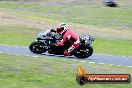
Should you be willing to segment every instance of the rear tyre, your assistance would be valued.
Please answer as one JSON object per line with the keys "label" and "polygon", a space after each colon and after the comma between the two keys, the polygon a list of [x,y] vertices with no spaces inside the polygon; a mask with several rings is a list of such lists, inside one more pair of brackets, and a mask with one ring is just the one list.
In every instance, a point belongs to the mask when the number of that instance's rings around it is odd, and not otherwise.
{"label": "rear tyre", "polygon": [[35,41],[31,43],[29,47],[30,51],[37,54],[45,53],[47,50],[44,48],[42,43],[37,43],[39,42]]}

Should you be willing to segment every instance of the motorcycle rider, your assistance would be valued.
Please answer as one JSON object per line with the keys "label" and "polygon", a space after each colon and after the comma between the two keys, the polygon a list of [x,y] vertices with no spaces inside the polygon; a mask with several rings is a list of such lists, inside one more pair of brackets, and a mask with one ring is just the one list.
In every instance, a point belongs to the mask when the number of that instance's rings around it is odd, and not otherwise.
{"label": "motorcycle rider", "polygon": [[56,32],[57,30],[57,33],[62,35],[62,40],[58,42],[57,43],[58,47],[59,46],[65,45],[63,44],[67,41],[69,41],[69,42],[71,46],[66,50],[63,51],[65,52],[63,52],[65,56],[66,56],[70,55],[72,51],[78,48],[80,44],[80,40],[78,35],[72,31],[72,29],[68,27],[67,26],[65,23],[59,23],[61,24],[57,25]]}

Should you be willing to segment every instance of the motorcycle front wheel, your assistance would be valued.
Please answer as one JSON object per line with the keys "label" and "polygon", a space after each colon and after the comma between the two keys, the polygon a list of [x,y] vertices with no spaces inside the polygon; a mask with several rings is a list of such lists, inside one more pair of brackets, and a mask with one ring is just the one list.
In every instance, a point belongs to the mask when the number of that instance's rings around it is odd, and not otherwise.
{"label": "motorcycle front wheel", "polygon": [[82,47],[79,51],[80,52],[74,55],[75,57],[83,59],[87,58],[93,54],[93,47],[90,45],[86,45]]}

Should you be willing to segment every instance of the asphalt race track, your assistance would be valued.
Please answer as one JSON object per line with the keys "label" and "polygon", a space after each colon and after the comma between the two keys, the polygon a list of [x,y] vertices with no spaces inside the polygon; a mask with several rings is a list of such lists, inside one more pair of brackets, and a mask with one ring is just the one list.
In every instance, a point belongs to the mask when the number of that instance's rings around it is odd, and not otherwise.
{"label": "asphalt race track", "polygon": [[[118,56],[107,55],[99,54],[94,54],[90,57],[85,59],[78,59],[74,57],[66,57],[66,59],[71,59],[78,60],[84,62],[82,61],[87,61],[92,63],[107,64],[121,66],[125,66],[132,67],[132,57]],[[43,55],[34,54],[31,52],[30,51],[28,48],[28,47],[11,46],[5,45],[0,45],[0,53],[5,53],[18,55],[22,55],[37,56],[45,56],[43,57],[47,56],[52,57],[56,57],[60,58],[58,57],[64,57],[62,56],[56,55],[58,56],[47,54],[49,53],[41,54]]]}

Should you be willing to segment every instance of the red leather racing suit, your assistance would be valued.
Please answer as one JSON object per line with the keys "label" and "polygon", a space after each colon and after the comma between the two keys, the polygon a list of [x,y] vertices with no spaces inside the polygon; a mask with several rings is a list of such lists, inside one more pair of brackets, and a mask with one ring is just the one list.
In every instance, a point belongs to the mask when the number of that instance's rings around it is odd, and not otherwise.
{"label": "red leather racing suit", "polygon": [[69,29],[63,34],[62,38],[64,38],[60,41],[62,42],[57,42],[57,45],[60,46],[65,45],[63,44],[67,41],[69,41],[71,45],[68,49],[69,50],[65,50],[64,53],[65,56],[71,55],[70,54],[74,49],[78,48],[80,44],[80,40],[78,35],[73,32],[72,29]]}

